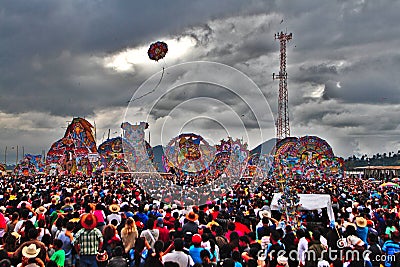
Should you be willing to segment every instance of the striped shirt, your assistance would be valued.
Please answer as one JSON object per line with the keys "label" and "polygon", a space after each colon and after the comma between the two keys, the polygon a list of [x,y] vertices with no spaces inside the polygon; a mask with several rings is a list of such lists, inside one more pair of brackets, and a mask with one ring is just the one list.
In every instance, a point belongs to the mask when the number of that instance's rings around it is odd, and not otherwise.
{"label": "striped shirt", "polygon": [[[386,255],[393,255],[400,251],[400,243],[394,242],[393,240],[389,240],[385,242],[382,248],[382,251],[386,253]],[[390,267],[392,262],[391,263],[392,258],[390,257],[386,257],[385,265],[386,267]]]}
{"label": "striped shirt", "polygon": [[99,244],[103,242],[103,237],[101,231],[96,228],[89,230],[83,228],[83,229],[79,230],[75,235],[72,243],[73,245],[80,244],[80,254],[83,255],[96,255],[98,251],[99,247]]}

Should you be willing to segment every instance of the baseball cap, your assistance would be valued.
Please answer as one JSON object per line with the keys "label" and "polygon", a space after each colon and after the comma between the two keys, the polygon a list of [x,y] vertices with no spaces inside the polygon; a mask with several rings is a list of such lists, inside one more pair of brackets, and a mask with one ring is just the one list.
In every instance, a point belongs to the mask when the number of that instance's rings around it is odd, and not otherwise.
{"label": "baseball cap", "polygon": [[194,234],[192,237],[192,243],[196,244],[200,244],[202,241],[202,237],[198,234]]}

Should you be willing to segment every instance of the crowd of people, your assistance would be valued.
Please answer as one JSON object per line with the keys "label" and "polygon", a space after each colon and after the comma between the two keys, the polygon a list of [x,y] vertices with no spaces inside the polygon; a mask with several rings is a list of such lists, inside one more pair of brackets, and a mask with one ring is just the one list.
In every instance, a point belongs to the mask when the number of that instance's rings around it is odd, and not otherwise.
{"label": "crowd of people", "polygon": [[[236,267],[323,267],[400,266],[400,258],[397,254],[400,250],[400,208],[398,187],[381,187],[382,182],[357,177],[337,179],[307,179],[298,177],[290,180],[289,185],[296,189],[299,194],[330,194],[336,221],[329,220],[326,210],[298,211],[299,224],[288,223],[286,215],[270,209],[273,194],[279,191],[276,181],[268,180],[261,184],[255,193],[245,189],[251,186],[252,180],[240,181],[235,187],[228,189],[217,195],[204,191],[201,199],[189,206],[180,205],[176,202],[166,203],[163,195],[159,200],[139,186],[149,179],[129,174],[94,177],[40,176],[18,177],[10,176],[0,177],[0,266],[81,266],[190,267],[213,266]],[[154,185],[162,185],[162,181],[153,181]]]}

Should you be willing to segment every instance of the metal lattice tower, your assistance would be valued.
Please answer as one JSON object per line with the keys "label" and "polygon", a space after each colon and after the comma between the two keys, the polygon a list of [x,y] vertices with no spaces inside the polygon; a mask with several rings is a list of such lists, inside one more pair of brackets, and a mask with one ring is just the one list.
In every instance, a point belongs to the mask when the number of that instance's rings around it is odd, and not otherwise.
{"label": "metal lattice tower", "polygon": [[280,43],[280,70],[278,74],[273,73],[273,79],[279,79],[279,85],[278,108],[278,117],[276,122],[277,132],[277,139],[279,140],[290,136],[289,118],[288,109],[288,94],[287,83],[286,60],[286,43],[292,39],[292,33],[289,34],[281,32],[275,34],[275,39],[279,39]]}

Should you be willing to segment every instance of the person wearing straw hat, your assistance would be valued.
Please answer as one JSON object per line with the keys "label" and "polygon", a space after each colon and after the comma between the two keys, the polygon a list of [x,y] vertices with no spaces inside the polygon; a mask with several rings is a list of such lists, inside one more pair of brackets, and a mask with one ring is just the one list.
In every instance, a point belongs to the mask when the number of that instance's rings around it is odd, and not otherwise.
{"label": "person wearing straw hat", "polygon": [[109,211],[112,213],[107,216],[107,221],[109,225],[113,220],[116,220],[118,222],[118,226],[120,224],[122,219],[120,213],[119,215],[120,210],[120,206],[116,204],[113,204],[109,206]]}
{"label": "person wearing straw hat", "polygon": [[89,213],[83,215],[81,221],[82,229],[78,231],[74,237],[72,244],[74,245],[80,256],[80,265],[83,267],[91,267],[89,266],[97,267],[96,254],[100,252],[103,244],[103,238],[102,234],[99,229],[96,228],[97,224],[97,219],[93,214]]}
{"label": "person wearing straw hat", "polygon": [[37,247],[36,246],[35,244],[31,244],[31,245],[23,247],[22,252],[23,259],[22,260],[20,264],[16,266],[36,267],[35,266],[43,267],[45,266],[44,263],[38,256],[41,251],[41,248]]}
{"label": "person wearing straw hat", "polygon": [[364,243],[368,245],[367,242],[368,233],[367,220],[363,217],[356,217],[355,222],[357,227],[356,232],[357,230],[357,235]]}
{"label": "person wearing straw hat", "polygon": [[27,258],[36,258],[39,254],[41,249],[36,247],[36,245],[35,244],[31,244],[31,245],[23,247],[22,251],[22,255]]}
{"label": "person wearing straw hat", "polygon": [[39,216],[39,214],[44,215],[47,211],[47,209],[43,206],[38,207],[35,211]]}
{"label": "person wearing straw hat", "polygon": [[44,262],[48,261],[49,259],[47,253],[45,244],[42,242],[37,240],[38,232],[37,228],[33,228],[28,231],[28,235],[29,241],[27,241],[21,244],[17,250],[13,252],[9,252],[8,255],[10,259],[16,259],[20,261],[22,260],[24,256],[22,252],[25,247],[28,247],[32,245],[32,244],[36,246],[35,247],[40,249],[39,251],[38,258],[39,258]]}
{"label": "person wearing straw hat", "polygon": [[198,225],[196,222],[198,219],[198,214],[192,211],[190,211],[186,216],[186,218],[184,218],[188,221],[183,225],[182,230],[183,234],[187,233],[185,232],[190,232],[194,234],[198,233]]}

